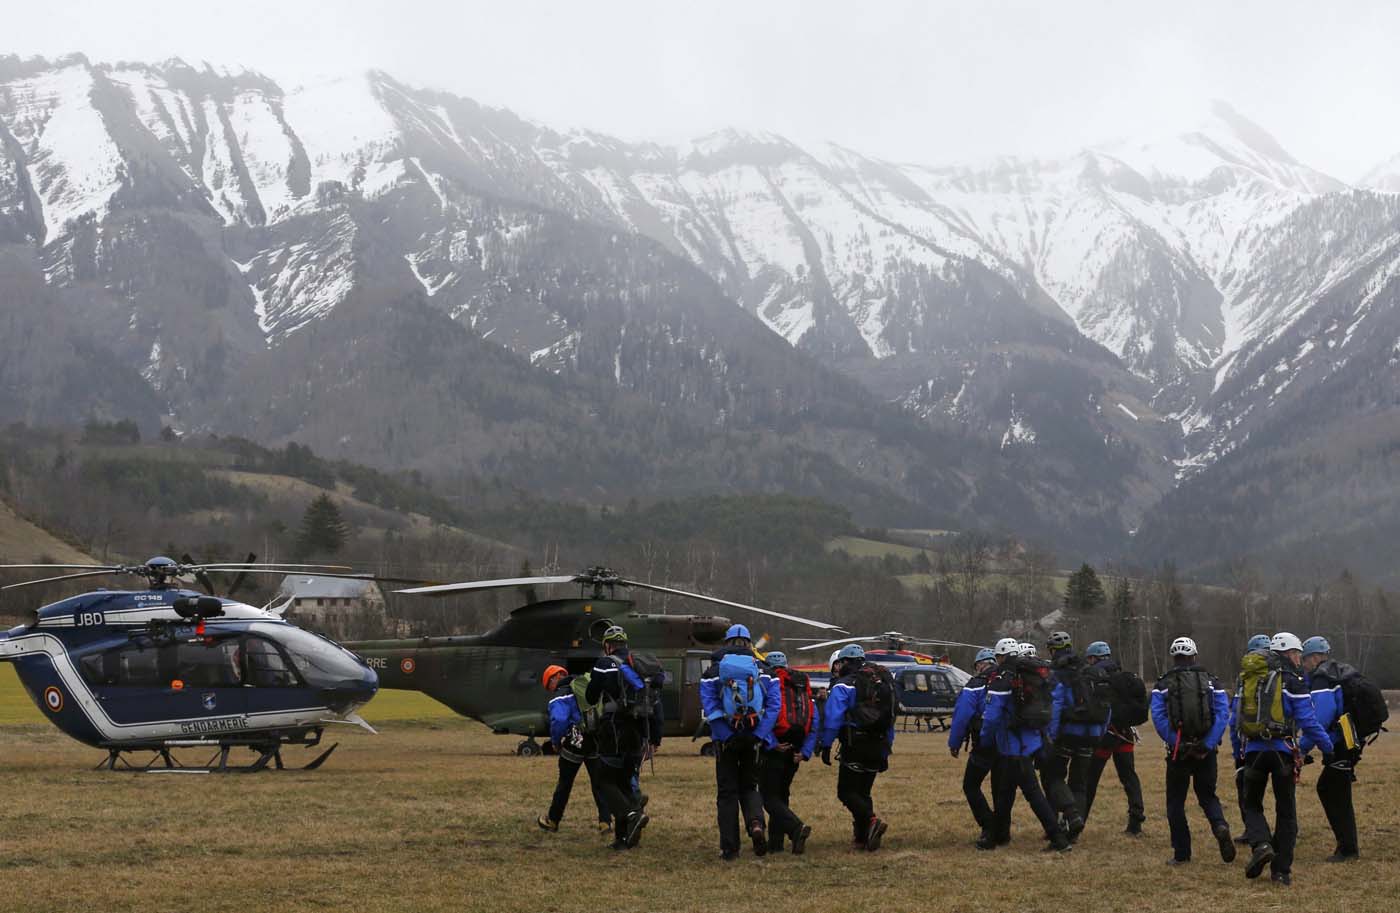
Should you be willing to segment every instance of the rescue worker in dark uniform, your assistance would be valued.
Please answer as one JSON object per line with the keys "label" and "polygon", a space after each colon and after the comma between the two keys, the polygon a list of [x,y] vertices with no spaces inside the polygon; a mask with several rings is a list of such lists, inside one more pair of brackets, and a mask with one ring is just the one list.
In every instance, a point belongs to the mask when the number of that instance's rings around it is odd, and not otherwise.
{"label": "rescue worker in dark uniform", "polygon": [[[1271,640],[1270,636],[1265,634],[1255,634],[1248,639],[1245,653],[1256,652],[1264,654],[1269,654]],[[1244,770],[1236,758],[1235,781],[1237,793],[1237,803],[1242,823],[1244,819],[1245,798],[1243,774]],[[1248,839],[1242,826],[1239,836],[1235,837],[1234,842],[1241,845],[1248,845]],[[1237,681],[1235,690],[1239,690]]]}
{"label": "rescue worker in dark uniform", "polygon": [[614,624],[604,632],[603,643],[605,654],[598,659],[591,673],[584,699],[590,704],[603,703],[602,716],[597,735],[603,795],[614,824],[614,849],[631,849],[639,843],[641,830],[649,823],[634,787],[643,759],[660,744],[662,728],[661,703],[657,700],[651,721],[639,719],[627,710],[628,705],[635,703],[646,686],[629,661],[626,631]]}
{"label": "rescue worker in dark uniform", "polygon": [[[1341,674],[1331,657],[1330,642],[1320,636],[1313,636],[1302,644],[1302,668],[1307,675],[1318,724],[1327,731],[1334,748],[1334,761],[1324,766],[1318,778],[1316,789],[1336,841],[1334,853],[1326,860],[1335,863],[1359,860],[1359,844],[1352,795],[1352,785],[1356,779],[1354,768],[1360,757],[1360,746],[1348,751],[1339,720],[1345,711],[1341,683]],[[1306,756],[1314,744],[1305,732],[1298,749]]]}
{"label": "rescue worker in dark uniform", "polygon": [[[727,630],[725,646],[713,654],[711,666],[702,674],[699,689],[702,712],[709,725],[714,747],[717,795],[717,816],[722,860],[731,861],[738,858],[740,839],[740,814],[742,810],[745,831],[751,840],[755,856],[765,856],[768,848],[762,797],[759,792],[760,749],[767,741],[764,718],[733,721],[725,711],[721,666],[727,654],[746,658],[753,668],[753,685],[761,702],[766,696],[767,676],[762,673],[753,655],[750,634],[746,626],[736,623]],[[738,685],[747,692],[750,683],[745,682]]]}
{"label": "rescue worker in dark uniform", "polygon": [[818,742],[824,764],[831,765],[831,749],[837,740],[841,742],[837,788],[838,798],[851,814],[853,829],[853,847],[872,852],[877,851],[888,828],[887,823],[875,814],[871,792],[878,774],[888,769],[888,759],[895,735],[892,685],[887,719],[863,721],[867,706],[865,702],[871,687],[870,674],[860,671],[866,662],[864,649],[857,644],[847,644],[837,653],[831,686],[822,713],[821,729]]}
{"label": "rescue worker in dark uniform", "polygon": [[[1244,769],[1246,835],[1253,852],[1244,872],[1247,878],[1257,878],[1266,866],[1271,869],[1271,880],[1280,885],[1291,885],[1291,870],[1298,830],[1296,802],[1295,761],[1301,762],[1292,734],[1281,737],[1260,736],[1245,737],[1241,731],[1241,694],[1235,696],[1231,731],[1236,757]],[[1299,732],[1322,752],[1325,764],[1334,763],[1333,746],[1328,734],[1318,722],[1309,690],[1302,677],[1300,664],[1302,644],[1295,635],[1283,631],[1271,638],[1271,651],[1282,672],[1282,701],[1284,714],[1294,733]],[[1275,802],[1275,824],[1271,832],[1263,807],[1264,797],[1271,781]]]}
{"label": "rescue worker in dark uniform", "polygon": [[1075,653],[1069,633],[1057,630],[1051,634],[1047,642],[1056,679],[1055,696],[1058,723],[1048,732],[1052,747],[1042,762],[1041,779],[1046,796],[1064,821],[1071,842],[1075,841],[1085,826],[1084,811],[1086,803],[1087,777],[1095,749],[1104,736],[1107,726],[1103,723],[1079,722],[1068,718],[1074,705],[1074,685],[1085,662]]}
{"label": "rescue worker in dark uniform", "polygon": [[[765,703],[765,718],[762,730],[767,736],[761,759],[759,789],[768,818],[769,852],[783,852],[786,839],[790,839],[793,855],[803,854],[812,829],[790,809],[791,784],[801,763],[809,761],[815,752],[820,717],[814,702],[808,705],[809,724],[805,731],[789,726],[781,735],[776,731],[784,706],[784,679],[802,675],[789,671],[786,655],[776,651],[766,654],[765,663],[769,670]],[[798,682],[806,683],[804,675]]]}
{"label": "rescue worker in dark uniform", "polygon": [[[1191,835],[1185,807],[1188,790],[1192,789],[1218,843],[1222,861],[1230,864],[1236,857],[1236,850],[1216,790],[1218,775],[1218,749],[1230,720],[1230,698],[1224,687],[1197,664],[1197,646],[1190,637],[1179,637],[1168,648],[1174,667],[1157,681],[1151,697],[1151,717],[1154,727],[1167,749],[1166,770],[1166,810],[1173,852],[1169,865],[1184,865],[1192,859]],[[1185,737],[1181,726],[1173,728],[1171,702],[1174,690],[1180,702],[1199,701],[1208,687],[1211,726],[1199,739]],[[1188,685],[1201,682],[1202,693],[1185,693]],[[1203,714],[1203,710],[1193,707],[1196,713]]]}
{"label": "rescue worker in dark uniform", "polygon": [[[1014,665],[1020,653],[1020,645],[1008,638],[999,641],[995,648],[1000,669],[988,684],[986,705],[983,715],[980,743],[995,746],[999,759],[1000,783],[993,777],[994,840],[978,839],[977,848],[988,850],[1009,843],[1012,814],[1017,789],[1021,791],[1038,819],[1050,844],[1049,850],[1067,852],[1072,847],[1067,833],[1061,829],[1053,809],[1036,777],[1034,759],[1045,748],[1041,729],[1018,725],[1013,691]],[[1003,652],[1003,644],[1008,644],[1007,652]]]}
{"label": "rescue worker in dark uniform", "polygon": [[[1086,822],[1092,810],[1100,781],[1109,760],[1113,761],[1116,773],[1124,790],[1128,809],[1128,820],[1124,833],[1130,836],[1140,836],[1146,816],[1140,779],[1135,768],[1135,750],[1137,735],[1133,728],[1119,721],[1111,721],[1095,750],[1086,775],[1084,815]],[[1101,667],[1111,678],[1124,673],[1106,641],[1096,641],[1085,649],[1085,662]]]}
{"label": "rescue worker in dark uniform", "polygon": [[995,837],[993,811],[982,791],[982,785],[997,764],[995,746],[980,741],[982,717],[986,701],[988,681],[997,667],[994,650],[983,648],[978,651],[974,660],[972,677],[965,683],[957,698],[949,732],[948,745],[952,757],[957,758],[965,745],[969,747],[963,782],[963,791],[980,833],[979,838],[991,840]]}
{"label": "rescue worker in dark uniform", "polygon": [[611,831],[611,819],[602,791],[596,740],[593,733],[586,731],[573,687],[580,678],[580,689],[585,689],[588,677],[572,677],[560,665],[550,665],[542,675],[542,685],[555,695],[548,704],[550,738],[558,757],[558,779],[549,810],[537,819],[538,826],[545,831],[557,832],[567,806],[576,777],[581,767],[586,768],[598,817],[597,828],[600,833]]}

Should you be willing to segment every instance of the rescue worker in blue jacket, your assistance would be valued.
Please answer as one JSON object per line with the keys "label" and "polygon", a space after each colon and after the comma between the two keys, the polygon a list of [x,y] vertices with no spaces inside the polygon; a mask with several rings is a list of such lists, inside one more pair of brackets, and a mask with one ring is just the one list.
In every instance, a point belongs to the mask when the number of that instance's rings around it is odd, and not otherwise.
{"label": "rescue worker in blue jacket", "polygon": [[866,672],[865,652],[859,644],[846,644],[837,654],[828,696],[823,708],[818,744],[824,764],[831,765],[831,748],[837,740],[841,742],[837,788],[838,798],[851,814],[854,846],[872,852],[879,850],[889,824],[875,814],[871,792],[878,774],[888,769],[888,759],[894,739],[893,684],[889,683],[889,706],[881,709],[879,717],[868,721],[862,719],[871,708],[867,702],[875,679],[889,680],[888,670],[874,666]]}
{"label": "rescue worker in blue jacket", "polygon": [[[1292,864],[1298,829],[1296,803],[1295,760],[1302,763],[1293,737],[1244,737],[1241,731],[1241,694],[1235,695],[1231,735],[1237,761],[1244,769],[1246,835],[1253,850],[1245,871],[1246,878],[1257,878],[1267,866],[1275,883],[1290,886]],[[1295,733],[1299,732],[1322,752],[1325,764],[1334,763],[1332,741],[1318,722],[1309,690],[1302,677],[1300,664],[1302,645],[1296,635],[1281,631],[1271,639],[1271,651],[1282,672],[1282,698],[1284,715]],[[1263,808],[1264,795],[1272,779],[1276,819],[1271,833]]]}
{"label": "rescue worker in blue jacket", "polygon": [[1094,750],[1105,735],[1107,722],[1083,722],[1070,719],[1075,703],[1075,684],[1083,672],[1084,661],[1075,653],[1069,633],[1057,630],[1051,634],[1047,642],[1057,683],[1054,694],[1056,720],[1048,733],[1052,748],[1042,762],[1041,781],[1048,799],[1063,819],[1071,841],[1075,841],[1084,828],[1088,770],[1092,766]]}
{"label": "rescue worker in blue jacket", "polygon": [[603,634],[604,655],[595,662],[584,698],[590,705],[602,702],[602,716],[597,735],[603,795],[614,824],[614,849],[631,849],[639,843],[641,830],[650,822],[634,785],[643,760],[660,744],[662,728],[661,702],[657,700],[651,720],[641,720],[625,709],[636,701],[647,685],[630,664],[627,634],[623,628],[613,624]]}
{"label": "rescue worker in blue jacket", "polygon": [[[1100,781],[1108,763],[1111,759],[1127,801],[1128,819],[1124,834],[1135,837],[1142,834],[1142,825],[1146,819],[1141,783],[1135,767],[1135,750],[1138,739],[1135,728],[1126,721],[1130,718],[1112,720],[1095,750],[1086,777],[1084,815],[1086,822],[1092,810]],[[1113,655],[1109,644],[1103,641],[1095,641],[1087,647],[1084,655],[1086,663],[1096,665],[1108,675],[1111,682],[1131,682],[1135,689],[1138,684],[1137,676],[1123,669]]]}
{"label": "rescue worker in blue jacket", "polygon": [[[738,858],[740,839],[740,813],[742,809],[745,831],[751,839],[755,856],[767,855],[768,843],[764,820],[763,803],[759,790],[760,749],[767,741],[771,722],[764,717],[752,720],[731,721],[725,709],[720,666],[726,653],[741,656],[752,662],[755,681],[751,684],[764,701],[768,677],[759,668],[752,652],[751,637],[746,625],[734,624],[726,631],[725,646],[713,654],[711,665],[702,675],[699,687],[702,712],[709,725],[714,747],[717,795],[717,816],[722,860],[730,861]],[[749,683],[741,683],[746,690]]]}
{"label": "rescue worker in blue jacket", "polygon": [[949,732],[948,745],[952,758],[957,758],[965,746],[969,749],[962,784],[964,795],[980,832],[979,838],[995,840],[993,811],[982,791],[982,785],[998,762],[994,745],[981,742],[980,734],[983,712],[986,703],[988,682],[997,667],[994,649],[982,648],[975,655],[972,676],[964,685],[957,698]]}
{"label": "rescue worker in blue jacket", "polygon": [[[1185,809],[1187,792],[1194,787],[1196,798],[1211,827],[1223,861],[1230,864],[1236,857],[1236,850],[1216,790],[1218,775],[1218,750],[1230,721],[1230,699],[1226,690],[1197,664],[1197,646],[1190,637],[1178,637],[1168,648],[1174,668],[1159,679],[1151,695],[1150,712],[1154,727],[1167,748],[1166,771],[1166,810],[1173,852],[1169,865],[1182,865],[1191,861],[1191,835]],[[1208,731],[1198,739],[1185,739],[1180,729],[1173,730],[1169,700],[1174,688],[1181,700],[1199,699],[1195,690],[1190,696],[1183,693],[1183,683],[1198,678],[1193,675],[1183,680],[1182,674],[1194,672],[1209,680],[1211,723]]]}
{"label": "rescue worker in blue jacket", "polygon": [[[1266,634],[1256,634],[1248,637],[1245,654],[1253,652],[1266,654],[1270,652],[1271,637]],[[1235,782],[1237,793],[1237,803],[1242,823],[1244,819],[1245,795],[1243,772],[1245,768],[1237,761],[1235,771]],[[1248,839],[1242,827],[1240,835],[1234,838],[1234,843],[1242,845],[1248,845]],[[1239,681],[1235,682],[1235,692],[1239,691]]]}
{"label": "rescue worker in blue jacket", "polygon": [[1060,828],[1054,810],[1043,792],[1035,773],[1034,759],[1045,747],[1040,729],[1018,725],[1013,691],[1017,674],[1015,669],[1020,647],[1013,639],[1005,638],[994,647],[998,664],[998,673],[989,681],[979,740],[980,744],[995,746],[1002,772],[999,786],[994,781],[993,796],[994,832],[992,840],[978,839],[978,849],[991,849],[1009,842],[1012,812],[1018,788],[1030,805],[1041,825],[1053,851],[1066,852],[1072,848],[1067,833]]}
{"label": "rescue worker in blue jacket", "polygon": [[[780,735],[777,730],[784,707],[784,679],[793,681],[798,685],[805,685],[806,679],[802,673],[789,670],[785,653],[774,651],[766,655],[765,664],[768,668],[762,730],[766,735],[761,755],[759,790],[768,818],[768,852],[782,852],[788,838],[794,855],[803,854],[812,829],[790,809],[791,784],[801,764],[810,760],[814,753],[819,730],[820,715],[814,702],[803,700],[809,715],[806,730],[789,725]],[[799,687],[794,690],[805,694],[806,688]]]}
{"label": "rescue worker in blue jacket", "polygon": [[[549,810],[537,819],[537,825],[543,830],[557,832],[567,806],[580,767],[586,768],[598,817],[597,828],[600,833],[611,831],[611,819],[602,790],[595,734],[585,730],[582,716],[573,687],[575,680],[563,666],[551,665],[542,674],[542,685],[555,695],[549,702],[548,713],[550,738],[558,758],[558,779]],[[581,689],[589,678],[583,675]]]}
{"label": "rescue worker in blue jacket", "polygon": [[[1341,681],[1342,674],[1331,658],[1330,644],[1324,637],[1314,636],[1303,642],[1301,663],[1304,671],[1309,677],[1311,696],[1318,724],[1327,731],[1333,745],[1334,761],[1324,766],[1318,778],[1316,790],[1336,840],[1334,852],[1326,861],[1335,863],[1359,860],[1359,845],[1351,785],[1356,781],[1354,768],[1360,757],[1360,746],[1348,751],[1339,720],[1345,711]],[[1313,746],[1313,740],[1304,732],[1298,748],[1306,756]]]}

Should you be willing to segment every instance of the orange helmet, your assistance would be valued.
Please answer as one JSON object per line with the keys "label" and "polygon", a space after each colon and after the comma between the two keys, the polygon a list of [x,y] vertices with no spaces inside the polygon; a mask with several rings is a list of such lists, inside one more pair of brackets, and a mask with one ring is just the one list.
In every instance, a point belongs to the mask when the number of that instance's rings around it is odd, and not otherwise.
{"label": "orange helmet", "polygon": [[541,678],[541,685],[546,688],[550,688],[551,680],[557,675],[567,675],[567,668],[554,664],[548,666],[543,672]]}

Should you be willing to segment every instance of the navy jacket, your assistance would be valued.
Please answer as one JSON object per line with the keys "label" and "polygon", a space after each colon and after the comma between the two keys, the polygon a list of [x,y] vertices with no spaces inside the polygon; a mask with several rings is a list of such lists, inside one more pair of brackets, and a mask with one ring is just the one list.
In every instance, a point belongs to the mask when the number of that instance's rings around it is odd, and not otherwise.
{"label": "navy jacket", "polygon": [[[1345,744],[1338,721],[1344,711],[1343,696],[1335,662],[1328,661],[1321,664],[1309,677],[1311,689],[1310,694],[1318,725],[1326,731],[1335,749]],[[1314,740],[1304,731],[1298,747],[1305,754],[1314,747]]]}
{"label": "navy jacket", "polygon": [[1065,736],[1078,737],[1097,742],[1102,738],[1112,717],[1104,723],[1084,723],[1069,721],[1068,716],[1074,705],[1073,681],[1084,665],[1083,659],[1066,649],[1055,658],[1052,665],[1057,682],[1053,691],[1054,707],[1053,717],[1048,735],[1052,742]]}
{"label": "navy jacket", "polygon": [[[1231,716],[1229,694],[1215,678],[1211,676],[1213,725],[1202,743],[1204,748],[1213,751],[1220,745]],[[1171,730],[1167,703],[1167,676],[1163,675],[1157,682],[1151,695],[1150,704],[1151,719],[1159,736],[1170,751],[1176,743],[1176,733]],[[1200,670],[1199,666],[1193,664],[1182,668]]]}
{"label": "navy jacket", "polygon": [[971,735],[973,750],[981,748],[981,722],[987,698],[988,681],[986,674],[978,674],[971,677],[961,690],[956,701],[948,739],[949,749],[959,748]]}
{"label": "navy jacket", "polygon": [[[838,680],[830,687],[823,711],[818,744],[823,747],[830,747],[841,736],[847,724],[846,715],[856,705],[857,690],[852,678],[848,675]],[[895,737],[895,730],[892,718],[884,743],[883,754],[887,757]]]}
{"label": "navy jacket", "polygon": [[[584,697],[591,705],[605,699],[604,718],[616,721],[622,719],[609,707],[624,699],[624,688],[636,693],[646,686],[628,661],[629,650],[623,649],[612,654],[599,657],[591,673],[589,683]],[[663,722],[662,702],[658,700],[649,726],[651,745],[660,745]]]}
{"label": "navy jacket", "polygon": [[998,754],[1009,757],[1030,757],[1039,753],[1044,745],[1041,730],[1016,726],[1012,692],[1009,680],[999,671],[987,684],[987,702],[983,712],[980,739],[980,745],[995,745]]}

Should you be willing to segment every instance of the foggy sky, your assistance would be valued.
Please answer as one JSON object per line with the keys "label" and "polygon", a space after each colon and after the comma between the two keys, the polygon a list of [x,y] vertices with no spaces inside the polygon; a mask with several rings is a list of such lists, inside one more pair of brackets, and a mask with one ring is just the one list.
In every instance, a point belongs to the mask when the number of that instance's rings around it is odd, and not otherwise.
{"label": "foggy sky", "polygon": [[7,5],[0,53],[53,56],[80,51],[95,61],[159,61],[172,56],[263,71],[287,88],[315,78],[380,67],[407,83],[449,90],[560,127],[588,127],[632,139],[679,141],[727,125],[771,130],[801,142],[832,140],[878,158],[937,164],[1002,154],[1057,155],[1112,138],[1165,136],[1195,126],[1211,98],[1222,98],[1274,134],[1295,158],[1347,181],[1400,151],[1400,58],[1392,47],[1400,29],[1400,4],[1180,0],[1172,4],[910,0],[786,0],[679,2],[396,0],[165,2],[144,0],[15,0]]}

